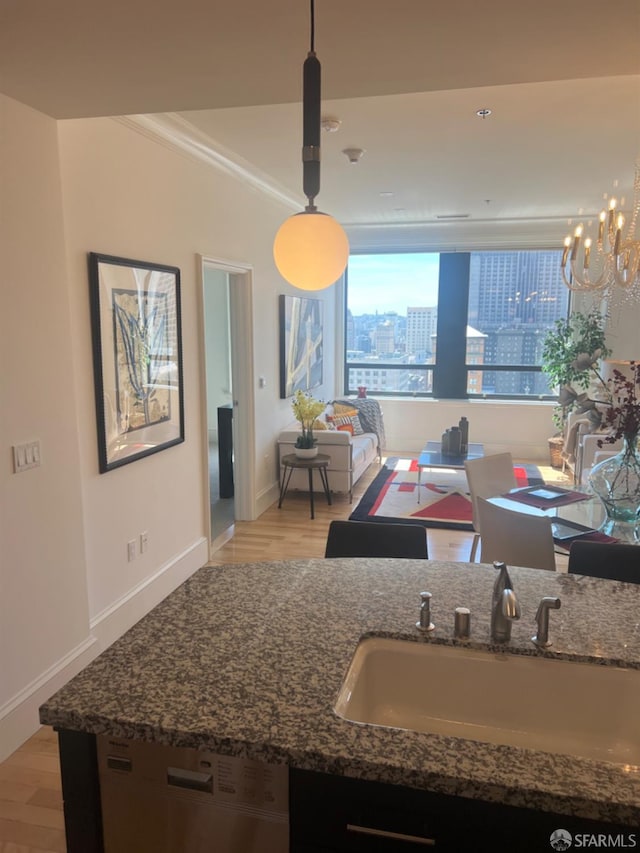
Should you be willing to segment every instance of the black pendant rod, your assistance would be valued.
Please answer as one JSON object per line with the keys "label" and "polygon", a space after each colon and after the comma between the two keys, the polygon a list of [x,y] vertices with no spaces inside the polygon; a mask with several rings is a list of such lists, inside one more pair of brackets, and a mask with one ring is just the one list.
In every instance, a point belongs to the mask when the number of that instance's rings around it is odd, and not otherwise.
{"label": "black pendant rod", "polygon": [[321,67],[314,50],[315,40],[315,29],[314,0],[310,0],[310,49],[303,66],[303,147],[302,151],[303,169],[303,191],[308,200],[307,213],[316,211],[314,201],[320,190],[320,143],[321,121]]}

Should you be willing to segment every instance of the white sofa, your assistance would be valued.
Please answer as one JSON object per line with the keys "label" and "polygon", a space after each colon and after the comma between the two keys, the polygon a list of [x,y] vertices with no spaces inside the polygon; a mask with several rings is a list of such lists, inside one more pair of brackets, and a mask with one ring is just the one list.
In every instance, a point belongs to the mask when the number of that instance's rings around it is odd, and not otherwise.
{"label": "white sofa", "polygon": [[[328,430],[314,430],[314,436],[317,440],[318,453],[329,455],[330,459],[328,466],[328,479],[331,492],[346,492],[352,501],[353,486],[364,472],[379,454],[378,439],[376,433],[366,432],[361,435],[351,435],[348,431]],[[278,440],[280,476],[282,482],[283,469],[281,461],[284,455],[294,453],[296,440],[300,434],[300,426],[297,422],[279,434]],[[289,483],[288,490],[294,489],[308,491],[308,475],[306,470],[294,470]],[[314,491],[322,491],[322,485],[318,476],[313,476]]]}

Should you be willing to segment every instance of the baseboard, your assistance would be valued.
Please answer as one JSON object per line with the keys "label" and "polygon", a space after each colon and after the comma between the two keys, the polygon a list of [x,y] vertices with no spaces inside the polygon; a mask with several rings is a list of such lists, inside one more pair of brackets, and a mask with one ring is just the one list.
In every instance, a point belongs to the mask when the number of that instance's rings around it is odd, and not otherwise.
{"label": "baseboard", "polygon": [[158,569],[155,573],[147,578],[90,620],[91,632],[97,643],[97,655],[106,649],[186,579],[209,561],[207,538],[203,537],[195,541],[191,546]]}
{"label": "baseboard", "polygon": [[21,690],[0,708],[0,762],[3,761],[36,732],[40,726],[39,717],[39,707],[68,681],[90,663],[96,655],[95,650],[96,640],[90,636]]}
{"label": "baseboard", "polygon": [[276,481],[256,495],[256,518],[266,511],[271,505],[279,499],[279,486]]}
{"label": "baseboard", "polygon": [[0,761],[4,760],[36,732],[40,725],[38,710],[43,703],[185,580],[209,561],[207,539],[202,537],[166,564],[90,621],[90,636],[41,674],[0,708]]}

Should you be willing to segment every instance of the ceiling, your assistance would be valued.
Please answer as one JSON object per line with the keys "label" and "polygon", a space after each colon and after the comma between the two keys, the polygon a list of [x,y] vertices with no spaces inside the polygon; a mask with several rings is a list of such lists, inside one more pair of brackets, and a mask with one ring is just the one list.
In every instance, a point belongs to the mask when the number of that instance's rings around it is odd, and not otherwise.
{"label": "ceiling", "polygon": [[[322,178],[318,206],[363,235],[393,229],[408,245],[425,224],[444,233],[501,222],[513,228],[547,222],[550,239],[561,241],[570,220],[598,212],[608,191],[631,200],[634,164],[640,149],[640,0],[617,0],[614,14],[598,0],[538,0],[534,3],[466,0],[317,0],[315,45],[323,70],[323,115],[341,119],[340,130],[322,135]],[[309,44],[309,0],[180,0],[55,0],[0,0],[0,91],[58,119],[167,113],[173,125],[238,166],[249,178],[279,194],[293,208],[301,205],[301,69]],[[354,166],[341,151],[350,146],[366,150]],[[492,109],[487,119],[476,116],[480,107]]]}

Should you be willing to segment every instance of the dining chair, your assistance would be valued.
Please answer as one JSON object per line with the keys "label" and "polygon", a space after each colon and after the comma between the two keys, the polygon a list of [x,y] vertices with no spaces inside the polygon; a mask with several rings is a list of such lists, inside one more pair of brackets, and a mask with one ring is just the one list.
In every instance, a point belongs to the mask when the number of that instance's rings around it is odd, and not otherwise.
{"label": "dining chair", "polygon": [[544,569],[555,571],[555,555],[550,516],[540,516],[509,510],[478,496],[477,506],[481,535],[481,562],[488,563],[498,560],[510,565]]}
{"label": "dining chair", "polygon": [[568,573],[584,575],[633,583],[640,583],[640,545],[626,544],[610,544],[585,540],[576,540],[570,546],[568,562]]}
{"label": "dining chair", "polygon": [[472,505],[472,524],[475,531],[471,548],[470,561],[475,562],[478,547],[482,534],[477,509],[477,498],[489,498],[498,496],[518,486],[514,472],[513,458],[510,453],[506,452],[464,461],[465,469]]}
{"label": "dining chair", "polygon": [[414,524],[334,520],[330,523],[326,545],[325,557],[382,557],[428,559],[427,529],[421,525]]}

